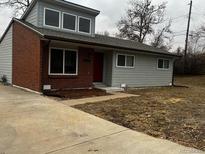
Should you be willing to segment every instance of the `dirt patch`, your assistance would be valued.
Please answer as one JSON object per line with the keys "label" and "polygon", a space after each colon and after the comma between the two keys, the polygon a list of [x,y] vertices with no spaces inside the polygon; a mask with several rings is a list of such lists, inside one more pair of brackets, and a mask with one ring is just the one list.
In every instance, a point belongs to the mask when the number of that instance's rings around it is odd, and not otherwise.
{"label": "dirt patch", "polygon": [[50,91],[46,91],[45,90],[44,95],[54,97],[60,98],[64,100],[67,99],[76,99],[85,98],[94,97],[101,96],[112,95],[105,92],[107,91],[105,91],[97,89],[78,89],[76,90],[66,90]]}
{"label": "dirt patch", "polygon": [[[201,80],[202,78],[200,75],[200,80],[201,84],[191,82],[190,79],[184,80],[180,78],[177,81],[178,85],[182,80],[184,85],[188,86],[190,88],[182,87],[172,87],[156,88],[136,90],[131,90],[127,92],[134,94],[141,95],[138,97],[134,97],[123,99],[117,99],[95,104],[90,104],[78,105],[74,107],[121,125],[132,129],[138,131],[143,132],[149,135],[156,137],[170,140],[186,146],[193,147],[201,150],[205,150],[205,86],[203,87],[205,80],[205,75],[202,82]],[[192,80],[197,81],[195,78]]]}

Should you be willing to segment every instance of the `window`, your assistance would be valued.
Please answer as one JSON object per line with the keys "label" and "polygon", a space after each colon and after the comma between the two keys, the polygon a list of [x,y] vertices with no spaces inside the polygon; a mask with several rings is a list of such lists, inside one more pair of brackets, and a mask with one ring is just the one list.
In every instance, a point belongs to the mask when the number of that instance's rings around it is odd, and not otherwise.
{"label": "window", "polygon": [[45,7],[44,14],[44,25],[47,26],[55,27],[60,28],[60,21],[59,23],[60,19],[60,12],[58,11],[46,8]]}
{"label": "window", "polygon": [[134,66],[134,61],[135,59],[133,55],[129,55],[119,54],[117,56],[117,67],[122,67],[133,68]]}
{"label": "window", "polygon": [[50,57],[49,64],[50,72],[49,70],[50,75],[77,75],[77,68],[78,58],[77,51],[64,49],[56,49],[52,48],[50,51]]}
{"label": "window", "polygon": [[90,34],[91,33],[91,29],[90,31],[91,27],[91,20],[83,17],[79,17],[79,32],[88,33]]}
{"label": "window", "polygon": [[128,67],[133,67],[134,65],[134,56],[127,56],[126,65]]}
{"label": "window", "polygon": [[75,51],[70,51],[66,50],[65,53],[65,74],[76,74],[77,72],[76,68],[77,66],[77,55]]}
{"label": "window", "polygon": [[59,74],[62,74],[63,72],[63,50],[57,49],[53,49],[51,50],[50,59],[50,73],[57,74],[55,73]]}
{"label": "window", "polygon": [[118,59],[117,66],[125,66],[125,60],[126,56],[124,55],[118,55]]}
{"label": "window", "polygon": [[76,18],[78,18],[74,15],[69,14],[67,13],[63,13],[63,28],[66,29],[74,31],[76,31],[76,20],[77,22]]}
{"label": "window", "polygon": [[169,69],[169,60],[163,59],[158,59],[158,69]]}

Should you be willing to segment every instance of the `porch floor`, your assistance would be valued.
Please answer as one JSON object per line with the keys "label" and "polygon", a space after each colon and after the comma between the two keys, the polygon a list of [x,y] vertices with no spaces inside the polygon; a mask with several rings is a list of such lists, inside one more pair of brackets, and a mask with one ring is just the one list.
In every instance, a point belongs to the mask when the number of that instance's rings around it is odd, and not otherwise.
{"label": "porch floor", "polygon": [[94,87],[97,89],[104,90],[108,93],[121,92],[125,91],[124,90],[123,88],[117,87],[110,87],[102,83],[93,83]]}

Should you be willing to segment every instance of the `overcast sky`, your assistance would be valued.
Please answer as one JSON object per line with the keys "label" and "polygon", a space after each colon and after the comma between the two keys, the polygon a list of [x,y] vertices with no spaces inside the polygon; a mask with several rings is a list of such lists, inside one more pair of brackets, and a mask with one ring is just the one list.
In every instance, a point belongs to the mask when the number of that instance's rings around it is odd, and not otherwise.
{"label": "overcast sky", "polygon": [[[123,15],[124,17],[127,6],[127,4],[129,0],[69,0],[72,2],[90,7],[97,9],[101,11],[100,15],[97,17],[96,26],[96,32],[102,32],[107,31],[111,34],[113,34],[117,32],[116,24],[119,20]],[[178,46],[184,46],[185,34],[187,32],[185,32],[187,24],[187,20],[190,0],[167,0],[168,4],[167,5],[167,11],[166,16],[172,18],[173,20],[172,27],[172,31],[177,33],[175,33],[175,35],[179,35],[181,36],[176,36],[173,43],[175,48]],[[193,30],[203,23],[205,24],[205,0],[193,0],[193,12],[191,22],[191,30]],[[1,8],[0,11],[0,36],[2,35],[12,17],[12,10],[8,8]],[[165,0],[153,0],[153,4],[158,4],[164,1]]]}

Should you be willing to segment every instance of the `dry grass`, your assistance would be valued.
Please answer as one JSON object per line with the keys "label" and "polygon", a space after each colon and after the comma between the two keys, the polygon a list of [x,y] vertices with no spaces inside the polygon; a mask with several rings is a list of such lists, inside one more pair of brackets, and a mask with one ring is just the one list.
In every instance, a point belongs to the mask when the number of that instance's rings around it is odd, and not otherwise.
{"label": "dry grass", "polygon": [[129,93],[136,94],[140,95],[140,97],[135,97],[123,99],[118,99],[95,104],[87,104],[74,106],[77,108],[124,126],[130,128],[134,130],[143,132],[152,136],[167,139],[181,144],[187,146],[193,147],[198,149],[205,150],[205,76],[191,76],[187,77],[176,77],[176,83],[182,85],[189,86],[187,87],[171,87],[155,88],[139,90],[132,90],[128,91]]}

